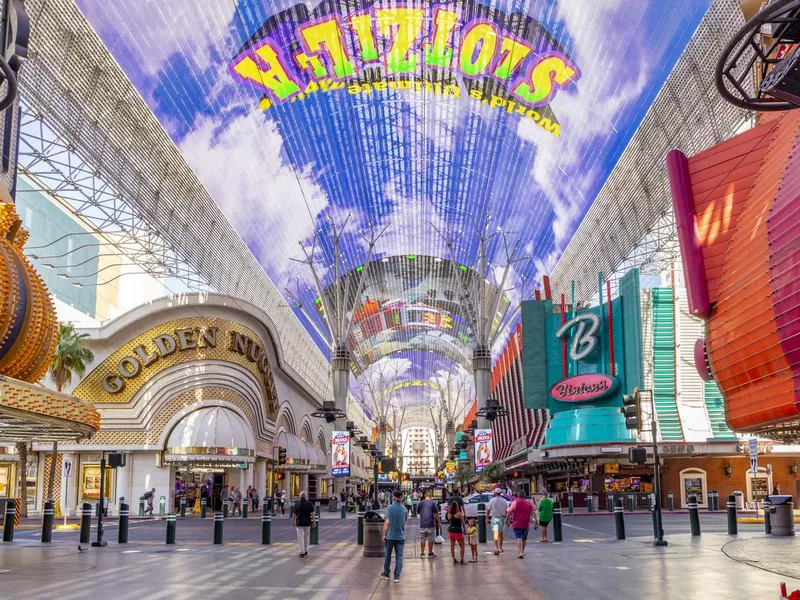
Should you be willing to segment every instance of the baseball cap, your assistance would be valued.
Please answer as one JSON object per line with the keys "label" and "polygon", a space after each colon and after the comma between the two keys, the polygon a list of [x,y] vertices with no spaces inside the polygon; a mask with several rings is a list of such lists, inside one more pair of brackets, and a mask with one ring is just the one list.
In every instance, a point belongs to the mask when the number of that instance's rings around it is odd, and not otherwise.
{"label": "baseball cap", "polygon": [[501,492],[500,488],[495,488],[494,490],[494,494],[496,495],[500,495],[501,493]]}

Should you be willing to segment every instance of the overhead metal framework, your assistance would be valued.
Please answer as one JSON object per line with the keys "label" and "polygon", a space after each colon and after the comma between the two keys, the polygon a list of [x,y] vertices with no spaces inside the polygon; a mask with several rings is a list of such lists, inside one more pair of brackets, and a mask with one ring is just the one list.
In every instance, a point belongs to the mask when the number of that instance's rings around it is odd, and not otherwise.
{"label": "overhead metal framework", "polygon": [[745,23],[739,0],[717,0],[712,4],[588,212],[554,268],[550,281],[554,290],[568,290],[572,280],[576,280],[576,300],[587,301],[596,293],[598,271],[608,279],[634,266],[656,269],[675,259],[675,234],[665,157],[670,150],[678,148],[688,155],[693,155],[735,134],[751,118],[748,112],[733,106],[721,98],[715,89],[714,76],[717,59],[729,39]]}
{"label": "overhead metal framework", "polygon": [[194,289],[198,287],[240,298],[263,308],[275,324],[287,364],[322,400],[331,396],[329,364],[244,242],[227,220],[135,88],[72,0],[31,0],[25,4],[31,20],[30,58],[21,70],[20,89],[25,102],[26,135],[20,163],[37,182],[71,204],[88,210],[88,224],[119,241],[130,242],[130,256],[142,269],[160,277],[175,276]]}

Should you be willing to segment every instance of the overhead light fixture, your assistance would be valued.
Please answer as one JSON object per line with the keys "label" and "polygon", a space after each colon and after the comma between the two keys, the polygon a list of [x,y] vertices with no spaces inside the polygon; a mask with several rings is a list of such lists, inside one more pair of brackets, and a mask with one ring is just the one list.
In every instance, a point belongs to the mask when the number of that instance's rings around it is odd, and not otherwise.
{"label": "overhead light fixture", "polygon": [[51,263],[43,263],[42,266],[48,269],[52,269],[50,270],[57,268]]}
{"label": "overhead light fixture", "polygon": [[65,279],[69,279],[69,275],[68,275],[64,273],[60,273],[59,272],[58,277],[67,280]]}
{"label": "overhead light fixture", "polygon": [[724,470],[726,477],[729,478],[731,477],[733,469],[730,463],[729,463],[725,466]]}
{"label": "overhead light fixture", "polygon": [[798,465],[795,463],[793,463],[789,468],[790,473],[791,475],[796,476],[798,471]]}

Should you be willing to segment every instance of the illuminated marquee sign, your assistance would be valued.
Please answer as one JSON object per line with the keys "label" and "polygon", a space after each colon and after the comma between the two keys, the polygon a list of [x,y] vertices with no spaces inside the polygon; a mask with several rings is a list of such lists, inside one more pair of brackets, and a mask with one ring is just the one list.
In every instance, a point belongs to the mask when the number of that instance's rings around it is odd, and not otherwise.
{"label": "illuminated marquee sign", "polygon": [[586,374],[571,377],[561,381],[554,385],[550,391],[550,395],[557,400],[564,402],[583,402],[593,400],[607,395],[615,391],[618,385],[618,381],[616,378],[601,374]]}
{"label": "illuminated marquee sign", "polygon": [[398,90],[458,97],[462,95],[462,84],[469,99],[531,119],[554,135],[558,135],[558,124],[552,116],[536,110],[549,104],[557,93],[579,79],[580,71],[543,27],[535,20],[519,13],[508,14],[470,0],[455,5],[430,3],[401,5],[378,2],[363,2],[357,11],[337,13],[334,3],[322,3],[311,14],[303,3],[270,17],[254,37],[230,63],[229,70],[235,77],[264,92],[263,108],[303,99],[313,93],[347,89],[348,94],[367,94]]}
{"label": "illuminated marquee sign", "polygon": [[331,439],[331,475],[335,477],[345,476],[346,477],[350,475],[350,433],[347,431],[333,431]]}
{"label": "illuminated marquee sign", "polygon": [[478,472],[482,471],[492,463],[494,459],[492,433],[492,429],[479,429],[475,431],[474,449],[475,471]]}

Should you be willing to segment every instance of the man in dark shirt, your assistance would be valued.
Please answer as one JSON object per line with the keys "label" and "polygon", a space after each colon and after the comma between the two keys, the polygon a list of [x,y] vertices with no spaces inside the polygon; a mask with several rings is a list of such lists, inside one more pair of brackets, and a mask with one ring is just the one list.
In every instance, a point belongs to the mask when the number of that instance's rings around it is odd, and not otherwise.
{"label": "man in dark shirt", "polygon": [[420,518],[419,528],[421,543],[421,558],[425,558],[425,545],[427,541],[428,551],[427,556],[431,558],[436,556],[433,552],[434,539],[439,525],[440,514],[439,508],[436,502],[432,500],[432,495],[431,491],[427,491],[423,500],[419,503],[417,507]]}
{"label": "man in dark shirt", "polygon": [[316,514],[314,506],[307,498],[307,493],[304,491],[300,493],[300,500],[294,507],[292,514],[292,522],[297,532],[297,537],[300,551],[299,556],[304,557],[308,554],[308,550],[311,528],[316,527]]}

